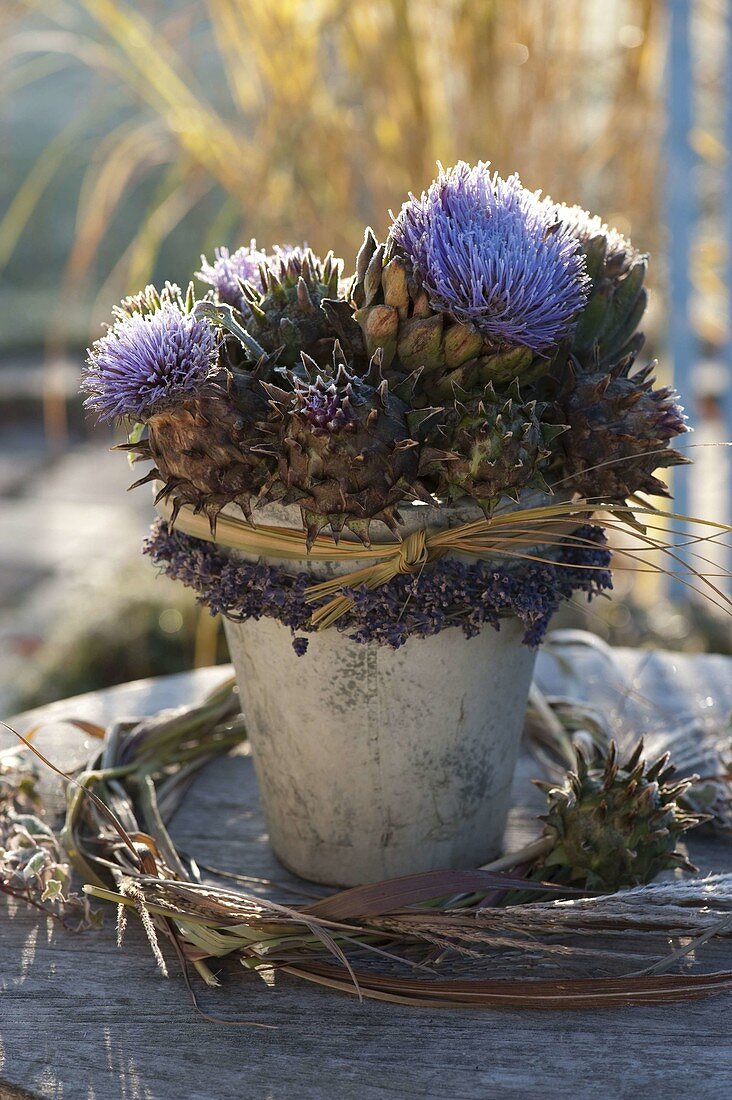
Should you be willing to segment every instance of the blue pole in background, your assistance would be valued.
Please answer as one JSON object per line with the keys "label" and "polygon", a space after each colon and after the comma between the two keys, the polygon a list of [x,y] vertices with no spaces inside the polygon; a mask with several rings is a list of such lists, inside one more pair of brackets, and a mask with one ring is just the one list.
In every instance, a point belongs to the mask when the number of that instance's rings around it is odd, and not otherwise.
{"label": "blue pole in background", "polygon": [[[726,260],[725,281],[727,292],[727,338],[724,358],[726,367],[725,378],[726,383],[723,399],[725,430],[725,442],[732,442],[732,0],[726,0],[726,35],[724,57],[724,79],[723,84],[724,106],[724,143],[726,152],[725,163],[725,172],[722,191],[722,213],[726,243]],[[727,484],[727,515],[718,517],[728,524],[732,524],[732,484]],[[732,458],[728,453],[727,458],[728,478],[732,479]]]}
{"label": "blue pole in background", "polygon": [[[669,41],[666,65],[666,156],[665,205],[668,252],[669,281],[667,329],[668,333],[668,350],[673,366],[674,383],[682,395],[692,424],[694,395],[692,378],[696,349],[690,313],[691,289],[690,269],[692,246],[696,217],[695,184],[695,158],[690,142],[693,119],[694,88],[691,45],[691,0],[667,0]],[[680,467],[673,473],[674,511],[689,515],[689,467]],[[669,583],[669,596],[680,601],[688,599],[688,589],[675,577]],[[685,438],[676,442],[680,450],[684,449]]]}

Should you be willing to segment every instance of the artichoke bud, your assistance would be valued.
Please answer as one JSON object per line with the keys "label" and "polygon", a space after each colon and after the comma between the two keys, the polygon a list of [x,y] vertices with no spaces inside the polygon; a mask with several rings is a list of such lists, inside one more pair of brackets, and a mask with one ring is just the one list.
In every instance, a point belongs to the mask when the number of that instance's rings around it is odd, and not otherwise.
{"label": "artichoke bud", "polygon": [[184,313],[190,313],[195,303],[195,294],[193,284],[189,283],[185,294],[177,284],[167,282],[159,292],[154,285],[150,284],[138,293],[125,297],[113,310],[113,314],[116,320],[124,320],[136,314],[143,316],[148,316],[156,312],[166,305],[173,305]]}
{"label": "artichoke bud", "polygon": [[626,355],[632,347],[639,351],[637,328],[646,309],[647,295],[643,287],[647,266],[647,257],[641,254],[619,233],[578,207],[558,207],[559,216],[578,239],[580,248],[586,259],[587,273],[592,280],[587,303],[580,314],[571,344],[573,357],[585,369],[592,370],[599,366],[611,366]]}
{"label": "artichoke bud", "polygon": [[600,497],[610,501],[622,501],[639,491],[668,497],[668,487],[653,474],[656,469],[686,463],[687,459],[669,446],[671,439],[687,431],[684,414],[674,391],[664,387],[653,390],[652,364],[632,374],[628,373],[633,358],[621,361],[609,373],[569,371],[559,398],[556,418],[570,428],[559,443],[569,487],[585,496]]}
{"label": "artichoke bud", "polygon": [[668,753],[649,765],[643,758],[642,740],[626,763],[620,762],[614,741],[607,750],[597,750],[591,760],[578,748],[575,770],[569,773],[562,786],[539,784],[547,793],[547,813],[543,816],[545,836],[553,842],[551,849],[532,869],[532,877],[608,892],[649,882],[661,872],[678,867],[693,868],[677,849],[679,836],[707,819],[703,815],[685,810],[680,803],[694,779],[675,781],[675,769],[668,764]]}
{"label": "artichoke bud", "polygon": [[403,259],[399,257],[393,257],[383,269],[382,280],[384,301],[386,305],[396,308],[398,312],[400,320],[407,320],[410,303],[410,298],[408,286],[408,274],[406,265]]}
{"label": "artichoke bud", "polygon": [[163,484],[156,501],[173,498],[172,525],[183,504],[191,505],[195,512],[206,514],[215,536],[218,513],[229,504],[237,504],[251,522],[252,501],[272,474],[275,458],[254,449],[261,439],[255,422],[266,413],[266,402],[256,372],[238,371],[221,373],[219,377],[212,379],[205,390],[151,416],[147,422],[146,456],[153,460],[155,467],[148,479],[161,480]]}
{"label": "artichoke bud", "polygon": [[426,291],[422,289],[418,289],[413,294],[413,316],[420,318],[427,318],[432,316],[434,312],[431,307],[428,296]]}
{"label": "artichoke bud", "polygon": [[372,256],[365,273],[363,281],[364,293],[366,302],[372,302],[380,291],[384,257],[384,245],[380,244]]}
{"label": "artichoke bud", "polygon": [[362,325],[367,354],[371,356],[378,350],[382,349],[384,360],[384,366],[388,367],[396,354],[399,319],[397,309],[386,305],[377,305],[367,311],[357,310],[354,316],[357,322]]}
{"label": "artichoke bud", "polygon": [[361,307],[371,305],[371,300],[366,297],[364,282],[366,274],[374,254],[379,246],[372,229],[368,226],[365,231],[364,240],[356,258],[356,273],[353,291],[353,298],[357,307]]}
{"label": "artichoke bud", "polygon": [[419,367],[423,367],[427,370],[438,368],[444,361],[443,348],[443,319],[441,314],[433,314],[427,317],[414,317],[399,326],[397,341],[397,354],[404,369],[409,372]]}
{"label": "artichoke bud", "polygon": [[[307,284],[301,275],[297,283],[297,303],[300,309],[306,313],[313,312],[315,307],[309,293]],[[282,290],[284,296],[284,289],[278,284]]]}
{"label": "artichoke bud", "polygon": [[[299,363],[301,350],[327,363],[334,339],[342,335],[352,340],[352,334],[347,332],[348,322],[331,304],[329,309],[321,307],[323,302],[337,297],[342,264],[329,253],[323,261],[307,249],[297,249],[260,265],[261,291],[244,282],[241,287],[250,313],[246,322],[247,329],[267,353],[281,348],[280,356],[282,365],[295,368]],[[338,318],[337,326],[333,324],[334,312]]]}
{"label": "artichoke bud", "polygon": [[304,419],[314,431],[338,432],[354,426],[356,419],[351,404],[353,393],[350,384],[343,385],[340,379],[326,381],[322,376],[318,376],[314,383],[306,384],[295,378],[295,407],[298,415]]}
{"label": "artichoke bud", "polygon": [[438,469],[438,496],[452,500],[465,496],[474,498],[488,514],[504,495],[515,499],[524,488],[547,488],[541,471],[551,453],[544,426],[539,419],[540,411],[535,401],[523,403],[517,381],[513,383],[508,397],[500,397],[489,384],[478,398],[462,392],[441,430],[441,441],[452,457]]}
{"label": "artichoke bud", "polygon": [[480,353],[483,347],[484,339],[479,332],[466,325],[456,323],[445,328],[444,341],[444,355],[446,367],[451,370],[458,367],[467,362],[475,359]]}
{"label": "artichoke bud", "polygon": [[607,243],[607,239],[604,234],[600,233],[591,237],[584,242],[582,249],[586,262],[586,273],[594,282],[601,276],[606,257]]}
{"label": "artichoke bud", "polygon": [[270,419],[259,424],[264,435],[275,429],[280,443],[275,448],[280,454],[276,479],[267,488],[266,499],[277,499],[283,488],[298,493],[309,548],[318,534],[328,526],[336,539],[344,526],[368,543],[370,522],[377,519],[396,531],[398,502],[424,491],[417,485],[421,458],[421,439],[427,432],[426,423],[436,411],[430,409],[414,417],[414,434],[410,419],[413,415],[408,406],[391,392],[388,381],[381,376],[381,352],[375,355],[364,378],[352,373],[339,342],[334,342],[331,366],[324,368],[303,354],[303,376],[287,371],[281,387],[266,383],[264,389],[276,416],[276,427]]}
{"label": "artichoke bud", "polygon": [[476,365],[475,379],[483,385],[490,383],[497,385],[502,385],[518,379],[525,380],[528,368],[537,363],[542,364],[541,369],[545,369],[541,361],[536,358],[530,349],[523,347],[515,347],[500,353],[484,357]]}

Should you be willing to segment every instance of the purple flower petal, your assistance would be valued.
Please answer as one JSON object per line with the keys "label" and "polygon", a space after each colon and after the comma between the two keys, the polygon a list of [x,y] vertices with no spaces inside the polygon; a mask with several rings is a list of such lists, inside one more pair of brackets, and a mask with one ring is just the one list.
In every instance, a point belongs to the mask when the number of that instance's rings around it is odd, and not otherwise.
{"label": "purple flower petal", "polygon": [[274,247],[272,253],[268,253],[256,247],[256,242],[253,238],[249,246],[240,247],[234,253],[230,253],[228,248],[224,246],[214,249],[214,264],[209,263],[204,255],[201,256],[201,268],[196,274],[197,278],[214,287],[218,301],[236,308],[245,313],[248,308],[241,292],[240,281],[251,282],[257,289],[262,290],[260,265],[285,260],[294,253],[299,253],[303,250],[287,245]]}

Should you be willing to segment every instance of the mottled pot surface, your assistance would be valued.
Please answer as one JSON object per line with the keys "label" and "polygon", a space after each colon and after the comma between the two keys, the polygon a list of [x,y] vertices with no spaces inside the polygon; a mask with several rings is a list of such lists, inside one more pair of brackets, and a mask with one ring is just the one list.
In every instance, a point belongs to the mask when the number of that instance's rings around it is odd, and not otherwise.
{"label": "mottled pot surface", "polygon": [[345,886],[438,868],[479,866],[500,852],[535,653],[519,643],[524,628],[515,620],[507,620],[498,632],[489,626],[469,640],[455,627],[427,639],[411,638],[397,651],[374,643],[358,644],[331,628],[309,636],[308,652],[300,658],[293,651],[291,630],[270,618],[238,624],[226,622],[226,634],[237,675],[271,842],[280,861],[298,874],[319,882]]}

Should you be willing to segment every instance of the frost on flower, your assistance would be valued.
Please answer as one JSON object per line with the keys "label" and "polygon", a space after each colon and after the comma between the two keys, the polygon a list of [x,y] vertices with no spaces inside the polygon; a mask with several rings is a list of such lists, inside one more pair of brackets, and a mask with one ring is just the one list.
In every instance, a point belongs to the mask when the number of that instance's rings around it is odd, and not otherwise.
{"label": "frost on flower", "polygon": [[569,206],[559,204],[554,208],[556,215],[561,222],[583,246],[599,236],[606,241],[604,261],[606,266],[611,266],[613,271],[616,267],[623,272],[641,255],[627,238],[616,229],[607,225],[598,215],[592,215],[579,205]]}

